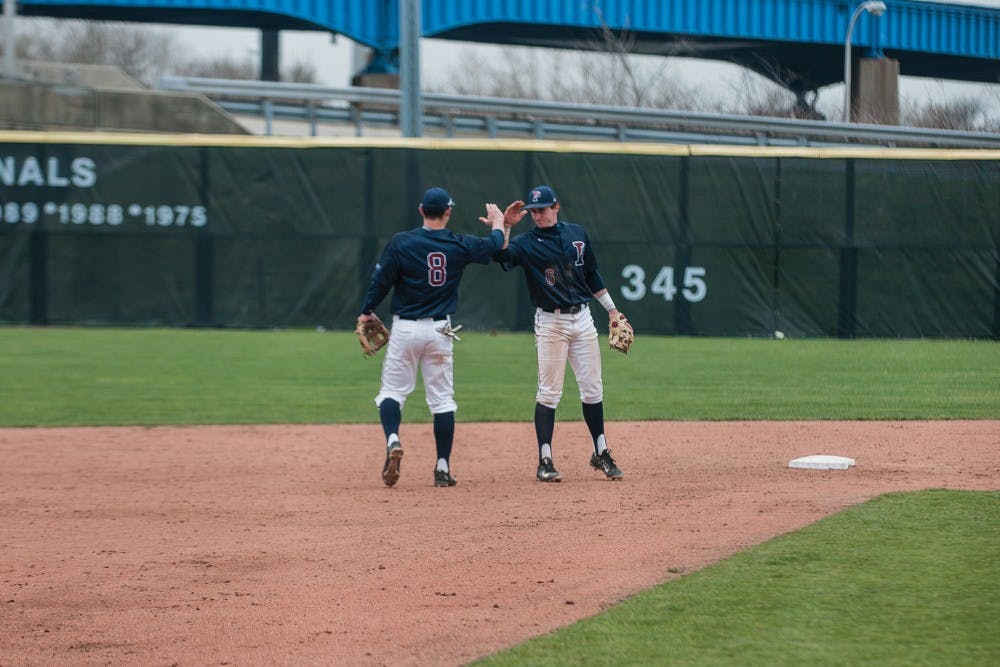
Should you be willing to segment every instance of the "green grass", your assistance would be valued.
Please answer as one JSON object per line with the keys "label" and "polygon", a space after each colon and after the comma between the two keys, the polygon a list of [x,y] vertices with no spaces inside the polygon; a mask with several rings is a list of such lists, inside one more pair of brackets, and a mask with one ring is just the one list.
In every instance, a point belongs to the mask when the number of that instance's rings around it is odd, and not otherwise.
{"label": "green grass", "polygon": [[[268,331],[0,327],[0,426],[250,423],[341,423],[377,421],[373,402],[384,352],[372,359],[363,358],[352,332]],[[1000,415],[1000,346],[990,341],[708,339],[642,336],[628,357],[604,349],[605,400],[609,420],[909,419],[996,418]],[[472,332],[456,345],[456,390],[461,421],[528,421],[533,413],[536,370],[532,335]],[[429,421],[420,384],[408,402],[405,418],[412,423]],[[579,399],[572,373],[568,373],[563,405],[576,405]],[[579,419],[578,409],[560,411],[560,419]]]}
{"label": "green grass", "polygon": [[483,667],[566,665],[1000,665],[1000,492],[929,491],[885,496],[749,550],[703,570],[638,595],[611,610],[479,662]]}

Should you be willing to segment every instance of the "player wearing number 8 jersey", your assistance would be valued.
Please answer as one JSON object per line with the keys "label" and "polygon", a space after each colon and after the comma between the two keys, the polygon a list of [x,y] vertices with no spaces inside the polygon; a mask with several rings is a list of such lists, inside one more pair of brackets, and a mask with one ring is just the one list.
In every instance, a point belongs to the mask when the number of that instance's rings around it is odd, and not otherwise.
{"label": "player wearing number 8 jersey", "polygon": [[536,308],[534,324],[538,371],[538,379],[534,420],[539,456],[536,478],[544,482],[558,482],[562,477],[553,464],[552,446],[556,409],[561,398],[567,360],[571,365],[579,387],[583,415],[593,440],[593,449],[589,464],[614,481],[624,476],[608,450],[604,429],[603,391],[601,357],[597,331],[589,307],[591,299],[597,299],[608,312],[612,322],[618,317],[619,313],[604,284],[590,240],[581,226],[559,220],[560,203],[551,187],[540,185],[530,191],[527,204],[517,200],[504,211],[507,232],[528,210],[536,226],[510,240],[509,246],[496,256],[506,272],[519,265],[523,269],[532,302]]}
{"label": "player wearing number 8 jersey", "polygon": [[455,203],[447,191],[437,187],[428,189],[418,207],[424,223],[421,227],[395,234],[387,245],[374,269],[359,319],[374,318],[373,311],[393,289],[391,309],[393,315],[391,333],[382,369],[380,390],[375,399],[386,441],[386,456],[382,472],[384,484],[392,487],[398,480],[403,449],[399,438],[402,410],[408,396],[415,388],[418,368],[423,378],[427,403],[432,415],[437,458],[434,474],[434,486],[454,486],[456,482],[449,469],[454,436],[456,408],[453,384],[453,342],[457,339],[449,317],[457,308],[457,291],[466,266],[471,263],[487,264],[504,243],[504,214],[493,204],[486,204],[487,217],[479,218],[494,230],[486,237],[456,234],[446,229]]}

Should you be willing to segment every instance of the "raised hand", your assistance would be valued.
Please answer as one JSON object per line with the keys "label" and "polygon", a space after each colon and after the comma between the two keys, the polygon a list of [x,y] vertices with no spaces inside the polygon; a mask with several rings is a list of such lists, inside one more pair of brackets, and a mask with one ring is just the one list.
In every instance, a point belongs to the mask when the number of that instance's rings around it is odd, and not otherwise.
{"label": "raised hand", "polygon": [[507,206],[504,212],[504,225],[509,228],[519,223],[524,216],[524,202],[520,200],[516,200]]}
{"label": "raised hand", "polygon": [[486,217],[479,217],[480,221],[494,229],[501,229],[505,222],[504,213],[500,211],[497,205],[493,203],[485,203]]}

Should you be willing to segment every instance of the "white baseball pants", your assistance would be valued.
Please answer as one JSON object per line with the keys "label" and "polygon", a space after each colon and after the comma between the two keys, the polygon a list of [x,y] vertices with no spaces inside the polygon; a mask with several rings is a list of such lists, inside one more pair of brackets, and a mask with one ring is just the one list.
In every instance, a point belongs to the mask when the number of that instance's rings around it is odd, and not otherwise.
{"label": "white baseball pants", "polygon": [[383,362],[380,390],[374,402],[379,407],[384,399],[389,398],[396,400],[402,408],[408,396],[415,389],[418,367],[423,378],[427,404],[432,415],[457,411],[457,405],[454,400],[453,367],[453,339],[436,330],[448,321],[428,318],[417,320],[407,320],[394,316],[385,358]]}
{"label": "white baseball pants", "polygon": [[535,321],[535,332],[538,372],[536,402],[554,410],[562,397],[567,359],[571,365],[579,387],[581,402],[591,404],[601,402],[603,398],[603,391],[601,357],[597,331],[589,307],[584,307],[580,312],[573,314],[549,313],[536,308]]}

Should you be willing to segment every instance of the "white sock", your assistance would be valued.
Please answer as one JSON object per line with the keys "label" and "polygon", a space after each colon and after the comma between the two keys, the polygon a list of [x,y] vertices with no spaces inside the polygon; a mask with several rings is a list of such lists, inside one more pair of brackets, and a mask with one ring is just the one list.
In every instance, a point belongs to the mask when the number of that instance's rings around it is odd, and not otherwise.
{"label": "white sock", "polygon": [[540,458],[552,458],[552,453],[550,444],[546,443],[541,446],[540,451]]}
{"label": "white sock", "polygon": [[399,442],[399,438],[397,434],[393,433],[388,437],[387,444],[387,448],[391,446],[394,442]]}
{"label": "white sock", "polygon": [[598,456],[602,455],[607,449],[606,440],[604,434],[598,436],[595,447]]}
{"label": "white sock", "polygon": [[439,458],[437,462],[436,470],[445,472],[449,472],[449,466],[447,461],[443,458]]}

